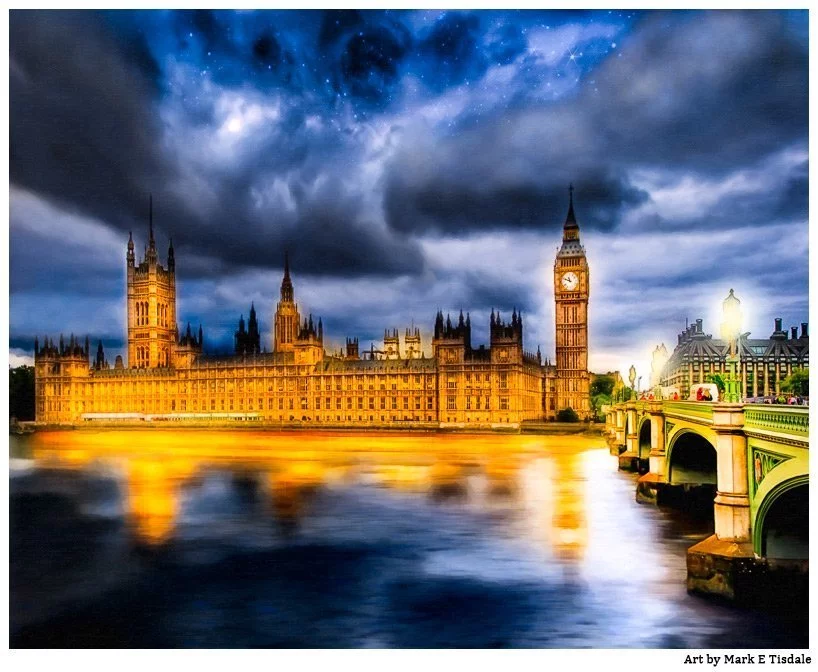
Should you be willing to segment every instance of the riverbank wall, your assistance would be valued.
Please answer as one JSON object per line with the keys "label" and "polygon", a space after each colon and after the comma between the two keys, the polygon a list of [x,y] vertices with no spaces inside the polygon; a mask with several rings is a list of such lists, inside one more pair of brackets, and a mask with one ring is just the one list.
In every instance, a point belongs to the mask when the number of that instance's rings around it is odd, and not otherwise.
{"label": "riverbank wall", "polygon": [[18,422],[10,425],[10,434],[22,435],[36,432],[59,431],[89,431],[96,432],[110,430],[172,431],[185,430],[286,432],[297,431],[366,432],[460,434],[514,434],[555,435],[580,434],[603,436],[604,423],[532,423],[494,424],[490,425],[463,423],[393,423],[341,424],[325,423],[320,425],[300,422],[244,422],[234,421],[214,422],[198,421],[176,422],[141,421],[89,422],[78,424],[53,424],[33,422]]}

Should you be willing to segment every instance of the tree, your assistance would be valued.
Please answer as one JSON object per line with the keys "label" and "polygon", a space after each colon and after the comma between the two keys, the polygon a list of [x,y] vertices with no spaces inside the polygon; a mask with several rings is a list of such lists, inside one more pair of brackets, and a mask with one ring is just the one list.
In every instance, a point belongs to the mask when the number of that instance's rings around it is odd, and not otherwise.
{"label": "tree", "polygon": [[708,382],[715,384],[720,393],[724,393],[725,389],[725,382],[724,377],[720,374],[712,374],[707,377]]}
{"label": "tree", "polygon": [[633,395],[633,390],[628,386],[624,386],[618,389],[615,395],[613,395],[613,400],[616,402],[620,402],[629,401]]}
{"label": "tree", "polygon": [[607,375],[597,375],[594,379],[590,386],[590,395],[593,396],[602,394],[610,397],[613,391],[615,384],[615,380],[613,376]]}
{"label": "tree", "polygon": [[604,394],[599,394],[591,396],[591,407],[595,417],[598,421],[606,419],[601,414],[601,410],[602,406],[611,404],[611,396]]}
{"label": "tree", "polygon": [[572,408],[568,407],[559,411],[557,414],[556,419],[559,422],[568,422],[575,423],[579,422],[579,418],[576,412]]}
{"label": "tree", "polygon": [[809,373],[808,369],[795,368],[781,383],[781,391],[788,392],[801,396],[809,397]]}
{"label": "tree", "polygon": [[15,368],[10,368],[9,409],[10,417],[14,417],[18,420],[35,420],[34,368],[30,366],[20,366]]}

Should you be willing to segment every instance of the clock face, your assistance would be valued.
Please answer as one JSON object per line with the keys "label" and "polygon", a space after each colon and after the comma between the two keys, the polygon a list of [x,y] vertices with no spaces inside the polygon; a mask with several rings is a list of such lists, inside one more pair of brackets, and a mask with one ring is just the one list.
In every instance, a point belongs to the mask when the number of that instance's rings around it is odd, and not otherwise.
{"label": "clock face", "polygon": [[561,280],[561,284],[564,289],[568,291],[572,291],[578,288],[579,282],[578,276],[573,272],[567,272],[562,276]]}

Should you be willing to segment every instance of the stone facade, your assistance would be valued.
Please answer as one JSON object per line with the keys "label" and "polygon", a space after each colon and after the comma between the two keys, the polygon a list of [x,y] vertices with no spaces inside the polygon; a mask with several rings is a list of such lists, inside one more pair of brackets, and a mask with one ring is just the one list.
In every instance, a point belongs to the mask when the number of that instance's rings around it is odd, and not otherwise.
{"label": "stone facade", "polygon": [[591,411],[590,404],[588,362],[588,325],[589,269],[584,248],[580,242],[579,227],[574,212],[571,186],[571,194],[568,214],[564,225],[562,245],[557,255],[554,266],[556,349],[556,409],[572,408],[581,418],[587,418]]}
{"label": "stone facade", "polygon": [[[740,387],[744,399],[780,394],[780,383],[797,368],[809,368],[809,353],[808,322],[801,323],[800,331],[794,326],[788,331],[782,328],[782,319],[776,318],[774,331],[767,339],[752,339],[749,332],[741,334],[738,340]],[[678,335],[678,343],[662,370],[661,385],[678,387],[682,399],[687,398],[694,385],[707,382],[708,376],[727,373],[728,340],[715,339],[704,331],[702,319],[698,319]]]}
{"label": "stone facade", "polygon": [[[186,420],[343,425],[503,426],[553,419],[559,409],[571,406],[583,417],[588,416],[587,327],[588,269],[571,203],[555,268],[557,315],[557,366],[544,362],[538,347],[536,354],[523,349],[523,316],[514,310],[508,322],[492,310],[489,345],[472,346],[470,316],[461,314],[456,322],[437,313],[431,354],[423,353],[419,328],[406,329],[402,345],[399,330],[386,330],[383,349],[359,352],[358,338],[346,339],[346,351],[329,355],[324,347],[323,320],[300,316],[287,258],[272,327],[272,353],[261,347],[254,305],[246,329],[243,317],[235,334],[235,355],[225,356],[204,354],[202,326],[195,335],[189,325],[181,338],[176,323],[175,261],[171,242],[166,269],[159,263],[151,224],[144,260],[136,266],[132,235],[127,248],[128,326],[127,363],[119,357],[111,369],[100,342],[92,365],[89,343],[44,341],[42,348],[35,340],[35,388],[37,421],[60,424],[151,420],[173,422]],[[562,280],[568,271],[576,275],[576,286],[563,286]]]}

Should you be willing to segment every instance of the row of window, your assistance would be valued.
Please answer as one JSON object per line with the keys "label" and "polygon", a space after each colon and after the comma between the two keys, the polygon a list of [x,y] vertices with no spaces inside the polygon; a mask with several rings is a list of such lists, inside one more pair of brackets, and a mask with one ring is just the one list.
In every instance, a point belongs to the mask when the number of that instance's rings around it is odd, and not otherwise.
{"label": "row of window", "polygon": [[[345,404],[340,397],[334,400],[327,398],[322,401],[321,397],[314,399],[314,410],[343,410],[365,410],[423,410],[435,410],[435,397],[429,397],[424,401],[419,398],[411,400],[405,397],[399,405],[397,398],[392,398],[388,404],[386,398],[381,398],[377,405],[372,397],[367,400],[361,397],[347,398]],[[170,400],[170,411],[201,411],[265,410],[264,398],[247,399],[246,410],[244,398],[234,399],[203,399],[200,407],[199,400]],[[78,410],[93,412],[98,411],[116,411],[117,404],[109,400],[79,402]],[[280,398],[267,398],[266,410],[296,410],[296,402],[294,398]],[[146,407],[146,400],[142,399],[137,402],[141,405],[141,410],[157,410],[163,406],[163,401],[156,399],[149,399]],[[309,398],[303,397],[298,400],[297,405],[300,410],[309,410],[311,406]],[[57,410],[59,406],[58,402],[52,400],[49,404],[49,410]]]}
{"label": "row of window", "polygon": [[[465,399],[465,410],[491,410],[490,397],[483,397],[483,403],[481,407],[481,397],[466,396]],[[446,396],[446,410],[457,410],[457,397],[452,395]],[[499,410],[508,410],[508,397],[499,397]]]}

